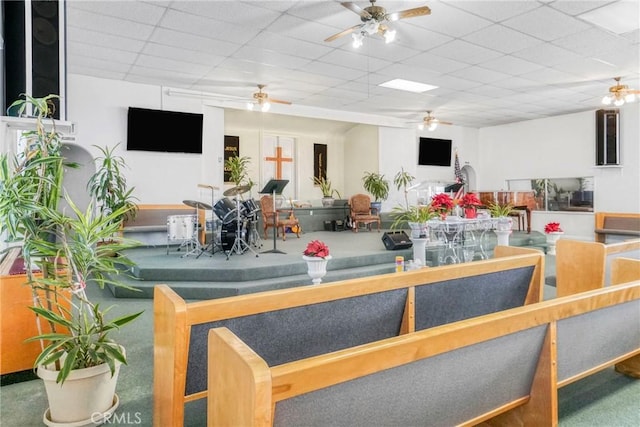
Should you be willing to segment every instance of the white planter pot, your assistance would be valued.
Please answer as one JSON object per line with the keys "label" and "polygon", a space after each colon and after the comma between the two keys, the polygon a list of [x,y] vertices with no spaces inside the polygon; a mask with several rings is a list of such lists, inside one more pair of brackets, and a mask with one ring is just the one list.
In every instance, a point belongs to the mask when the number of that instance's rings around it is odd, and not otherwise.
{"label": "white planter pot", "polygon": [[547,245],[547,254],[552,255],[556,255],[556,246],[557,240],[565,233],[563,232],[549,232],[551,233],[547,233],[546,239]]}
{"label": "white planter pot", "polygon": [[322,202],[323,207],[332,207],[334,203],[334,201],[333,197],[323,197]]}
{"label": "white planter pot", "polygon": [[307,269],[308,274],[311,278],[313,284],[317,284],[321,283],[322,279],[326,274],[326,268],[328,260],[332,258],[330,255],[324,258],[318,257],[311,257],[303,255],[303,259],[307,262]]}
{"label": "white planter pot", "polygon": [[427,222],[420,223],[418,222],[407,222],[411,230],[411,239],[427,239],[429,235],[428,230],[428,226]]}
{"label": "white planter pot", "polygon": [[73,370],[62,385],[55,382],[59,371],[47,369],[44,365],[38,367],[37,374],[44,382],[48,400],[49,406],[43,417],[44,423],[49,426],[66,426],[70,427],[99,425],[109,418],[119,404],[119,400],[115,392],[116,385],[120,367],[120,363],[116,361],[116,371],[112,377],[108,364],[88,368]]}

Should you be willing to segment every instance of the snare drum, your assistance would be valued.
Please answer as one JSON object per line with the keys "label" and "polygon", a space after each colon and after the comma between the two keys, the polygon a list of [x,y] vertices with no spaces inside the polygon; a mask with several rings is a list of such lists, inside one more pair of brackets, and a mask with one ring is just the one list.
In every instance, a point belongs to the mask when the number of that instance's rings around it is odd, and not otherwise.
{"label": "snare drum", "polygon": [[173,215],[167,217],[167,236],[169,240],[188,240],[193,238],[196,232],[197,216],[195,215]]}

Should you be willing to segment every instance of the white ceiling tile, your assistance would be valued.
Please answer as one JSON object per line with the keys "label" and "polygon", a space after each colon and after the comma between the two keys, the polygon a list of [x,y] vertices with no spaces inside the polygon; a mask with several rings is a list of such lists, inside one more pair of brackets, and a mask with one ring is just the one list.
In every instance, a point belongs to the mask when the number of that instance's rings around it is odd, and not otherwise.
{"label": "white ceiling tile", "polygon": [[195,64],[205,65],[209,67],[215,66],[224,61],[225,57],[224,56],[180,48],[151,42],[146,44],[141,53],[151,56],[166,58],[170,58]]}
{"label": "white ceiling tile", "polygon": [[318,61],[314,61],[305,66],[305,71],[317,74],[324,75],[341,79],[351,80],[354,79],[359,78],[365,75],[365,72],[358,70],[353,69]]}
{"label": "white ceiling tile", "polygon": [[[414,56],[415,56],[421,52],[395,43],[387,44],[381,39],[377,37],[367,37],[364,41],[364,45],[356,51],[367,56],[369,56],[392,62],[401,61]],[[355,51],[350,45],[341,47],[341,49],[350,52]]]}
{"label": "white ceiling tile", "polygon": [[510,55],[506,55],[486,61],[481,62],[479,66],[492,70],[505,72],[514,75],[518,75],[533,71],[542,68],[543,66],[539,64],[521,59]]}
{"label": "white ceiling tile", "polygon": [[432,84],[431,81],[437,76],[441,75],[440,73],[430,72],[418,67],[414,67],[396,63],[393,64],[378,71],[379,74],[385,75],[391,78],[398,78],[426,84]]}
{"label": "white ceiling tile", "polygon": [[252,27],[244,27],[224,22],[201,16],[194,15],[174,10],[169,10],[164,16],[160,23],[160,27],[196,35],[206,38],[216,39],[241,44],[246,43],[258,34],[259,29]]}
{"label": "white ceiling tile", "polygon": [[101,46],[97,46],[78,42],[71,41],[67,43],[67,53],[74,56],[94,58],[106,60],[130,65],[137,59],[137,53],[130,52],[116,49],[112,49]]}
{"label": "white ceiling tile", "polygon": [[280,12],[260,7],[256,7],[256,2],[248,3],[237,1],[173,1],[170,8],[193,15],[201,16],[233,24],[239,24],[252,28],[264,28],[280,16]]}
{"label": "white ceiling tile", "polygon": [[473,81],[484,83],[489,83],[507,79],[511,77],[511,75],[500,72],[476,66],[472,66],[467,68],[450,73],[451,75],[468,80]]}
{"label": "white ceiling tile", "polygon": [[286,37],[278,34],[267,31],[263,31],[256,37],[247,44],[256,48],[267,49],[273,51],[308,59],[317,59],[335,50],[327,44],[324,45]]}
{"label": "white ceiling tile", "polygon": [[542,44],[541,40],[535,38],[501,25],[495,25],[487,27],[463,37],[463,39],[471,43],[499,51],[505,53],[510,53]]}
{"label": "white ceiling tile", "polygon": [[496,1],[472,1],[465,0],[461,1],[451,1],[447,4],[465,10],[479,16],[490,20],[494,22],[499,22],[504,20],[521,14],[541,6],[539,3],[532,1],[506,1],[502,0]]}
{"label": "white ceiling tile", "polygon": [[412,22],[412,24],[421,25],[430,30],[453,37],[461,37],[465,35],[476,31],[492,24],[490,21],[467,12],[448,5],[442,2],[439,2],[428,5],[431,9],[431,15],[421,18],[421,23]]}
{"label": "white ceiling tile", "polygon": [[468,67],[469,63],[460,62],[434,54],[430,52],[425,52],[406,59],[404,63],[412,66],[421,67],[428,70],[443,73],[447,73],[464,68]]}
{"label": "white ceiling tile", "polygon": [[533,72],[524,74],[520,77],[549,85],[554,85],[568,83],[572,83],[578,81],[583,81],[583,79],[576,75],[549,68],[542,68]]}
{"label": "white ceiling tile", "polygon": [[203,76],[209,71],[210,67],[198,64],[191,63],[187,63],[183,61],[147,55],[140,55],[135,65],[147,68],[152,68],[162,70],[181,72],[186,74],[198,76]]}
{"label": "white ceiling tile", "polygon": [[144,66],[136,65],[131,68],[128,76],[136,76],[147,77],[157,79],[171,79],[171,81],[182,87],[188,84],[193,84],[197,82],[201,76],[199,75],[190,74],[180,71],[146,67]]}
{"label": "white ceiling tile", "polygon": [[568,50],[551,44],[545,44],[543,45],[525,49],[514,53],[511,55],[545,66],[552,66],[558,63],[580,58],[582,56]]}
{"label": "white ceiling tile", "polygon": [[393,42],[410,47],[420,46],[420,50],[427,50],[446,43],[452,40],[452,37],[432,31],[425,26],[415,25],[411,22],[403,22],[397,25],[393,23],[393,27],[397,30],[396,40]]}
{"label": "white ceiling tile", "polygon": [[590,58],[581,58],[557,64],[553,66],[553,69],[580,76],[590,80],[606,78],[610,76],[616,71],[616,67],[604,63]]}
{"label": "white ceiling tile", "polygon": [[434,77],[432,84],[433,84],[445,89],[466,90],[470,88],[475,87],[482,85],[483,84],[478,82],[460,78],[450,75],[442,75],[440,76]]}
{"label": "white ceiling tile", "polygon": [[375,72],[392,64],[392,62],[373,57],[369,57],[358,51],[347,51],[338,49],[334,49],[329,53],[319,58],[320,61],[336,65],[339,65],[363,71]]}
{"label": "white ceiling tile", "polygon": [[93,45],[134,52],[138,52],[144,47],[145,42],[141,40],[137,40],[120,36],[72,26],[67,26],[67,41],[70,42],[76,41]]}
{"label": "white ceiling tile", "polygon": [[67,69],[70,74],[89,75],[94,77],[115,80],[122,80],[126,76],[126,72],[121,72],[108,70],[103,68],[97,68],[87,67],[80,65],[68,64],[68,69]]}
{"label": "white ceiling tile", "polygon": [[615,0],[594,0],[568,1],[556,1],[549,4],[549,6],[553,8],[563,12],[567,14],[575,16],[594,9],[599,8],[608,4],[615,2]]}
{"label": "white ceiling tile", "polygon": [[244,46],[232,55],[233,58],[249,61],[258,62],[267,66],[297,69],[303,67],[311,61],[309,59],[297,57],[250,46]]}
{"label": "white ceiling tile", "polygon": [[588,29],[589,25],[568,16],[547,6],[543,6],[521,15],[509,19],[503,22],[504,25],[517,30],[546,41],[550,41]]}
{"label": "white ceiling tile", "polygon": [[618,1],[579,15],[579,18],[612,32],[616,34],[624,33],[636,30],[640,27],[640,1]]}
{"label": "white ceiling tile", "polygon": [[[323,43],[324,39],[340,31],[341,30],[330,26],[288,15],[283,15],[269,26],[268,30],[286,36],[317,43]],[[335,47],[336,42],[328,43],[328,46]]]}
{"label": "white ceiling tile", "polygon": [[431,53],[455,60],[461,62],[471,64],[475,64],[502,56],[500,52],[476,45],[470,43],[462,40],[456,40],[431,50]]}
{"label": "white ceiling tile", "polygon": [[152,25],[156,25],[166,10],[166,6],[147,2],[121,1],[80,1],[72,0],[74,10],[80,10],[93,13],[99,15],[115,17],[125,17],[130,21]]}
{"label": "white ceiling tile", "polygon": [[73,8],[67,8],[67,19],[71,26],[84,29],[91,30],[99,29],[103,33],[125,37],[129,37],[138,40],[147,40],[154,28],[153,26],[141,23],[137,23],[133,24],[131,20],[102,15]]}
{"label": "white ceiling tile", "polygon": [[597,28],[591,28],[584,31],[554,40],[553,44],[574,52],[584,55],[596,55],[601,52],[605,52],[609,50],[616,50],[629,48],[632,44],[628,39],[619,36]]}
{"label": "white ceiling tile", "polygon": [[129,64],[120,63],[98,58],[93,58],[78,56],[74,56],[69,58],[68,59],[68,64],[69,69],[73,69],[73,67],[93,69],[103,69],[109,72],[124,73],[128,72],[131,67]]}
{"label": "white ceiling tile", "polygon": [[191,50],[206,52],[218,55],[228,56],[232,54],[240,48],[240,45],[222,40],[216,40],[195,35],[162,28],[157,28],[151,37],[150,41],[160,44]]}

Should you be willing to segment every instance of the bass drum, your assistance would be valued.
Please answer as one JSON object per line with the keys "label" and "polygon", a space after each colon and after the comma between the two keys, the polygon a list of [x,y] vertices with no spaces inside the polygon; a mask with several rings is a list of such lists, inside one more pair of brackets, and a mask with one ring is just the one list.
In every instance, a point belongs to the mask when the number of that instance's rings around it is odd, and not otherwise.
{"label": "bass drum", "polygon": [[[238,237],[237,227],[237,223],[231,223],[227,224],[223,224],[221,228],[220,238],[222,250],[226,252],[231,251],[237,237],[244,239],[246,233],[244,229],[241,224],[241,229]],[[243,248],[241,244],[240,249],[244,251],[247,248]]]}
{"label": "bass drum", "polygon": [[[224,198],[214,204],[213,210],[217,217],[225,224],[234,223],[238,218],[238,214],[235,203],[231,199],[227,198]],[[242,205],[239,206],[242,208]]]}

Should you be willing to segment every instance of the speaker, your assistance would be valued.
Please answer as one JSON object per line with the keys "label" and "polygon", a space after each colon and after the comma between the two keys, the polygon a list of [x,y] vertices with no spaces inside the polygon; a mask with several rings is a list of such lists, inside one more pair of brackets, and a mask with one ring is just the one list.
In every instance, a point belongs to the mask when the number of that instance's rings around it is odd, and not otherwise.
{"label": "speaker", "polygon": [[619,109],[610,109],[606,110],[602,109],[596,111],[596,165],[600,166],[605,165],[616,165],[620,164],[619,147]]}
{"label": "speaker", "polygon": [[[5,95],[2,100],[4,110],[23,93],[39,98],[52,94],[58,94],[63,102],[66,96],[65,79],[66,68],[65,63],[64,18],[61,12],[65,0],[16,0],[9,2],[2,2],[2,13],[5,24],[2,35],[5,43],[4,56],[4,75]],[[54,117],[65,121],[65,104],[56,98]]]}
{"label": "speaker", "polygon": [[387,250],[396,250],[407,249],[412,247],[412,243],[408,235],[403,231],[396,231],[394,232],[385,232],[382,237],[382,240]]}

